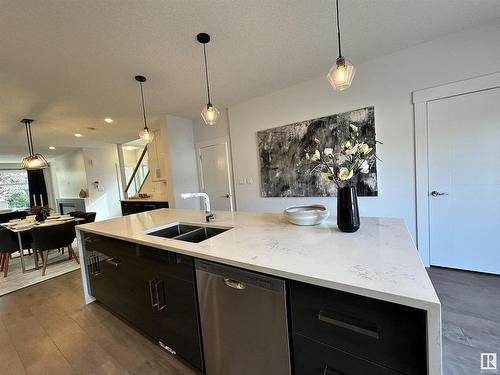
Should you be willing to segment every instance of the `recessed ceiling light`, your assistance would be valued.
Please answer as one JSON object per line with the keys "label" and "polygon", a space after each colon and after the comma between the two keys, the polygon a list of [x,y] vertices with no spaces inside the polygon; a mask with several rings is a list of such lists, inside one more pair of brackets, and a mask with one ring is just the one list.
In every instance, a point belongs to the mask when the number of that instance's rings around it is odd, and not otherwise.
{"label": "recessed ceiling light", "polygon": [[53,146],[49,146],[50,151],[51,150],[55,150],[55,147]]}
{"label": "recessed ceiling light", "polygon": [[109,118],[105,118],[104,121],[109,124],[113,123],[113,119]]}
{"label": "recessed ceiling light", "polygon": [[130,146],[125,146],[125,150],[130,151],[132,151],[136,149],[136,147]]}
{"label": "recessed ceiling light", "polygon": [[77,137],[82,137],[82,134],[78,133],[75,133],[74,136]]}

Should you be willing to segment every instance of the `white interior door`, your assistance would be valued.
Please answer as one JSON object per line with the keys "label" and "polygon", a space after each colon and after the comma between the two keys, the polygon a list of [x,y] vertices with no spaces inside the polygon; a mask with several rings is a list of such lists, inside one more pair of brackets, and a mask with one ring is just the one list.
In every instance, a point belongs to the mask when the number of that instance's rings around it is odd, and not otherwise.
{"label": "white interior door", "polygon": [[500,230],[500,89],[496,88],[428,102],[429,198],[430,242],[430,261],[431,265],[500,274],[500,242],[497,237]]}
{"label": "white interior door", "polygon": [[227,143],[219,143],[198,148],[199,149],[201,178],[202,190],[209,195],[213,210],[233,211],[232,198],[232,194]]}

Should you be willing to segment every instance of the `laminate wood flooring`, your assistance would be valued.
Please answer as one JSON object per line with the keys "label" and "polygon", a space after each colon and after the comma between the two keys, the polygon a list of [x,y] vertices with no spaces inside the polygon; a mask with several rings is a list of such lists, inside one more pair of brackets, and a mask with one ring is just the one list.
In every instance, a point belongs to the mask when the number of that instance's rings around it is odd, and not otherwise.
{"label": "laminate wood flooring", "polygon": [[81,276],[78,270],[0,297],[0,375],[34,374],[55,375],[62,374],[90,374],[94,375],[107,374],[132,374],[195,375],[195,373],[119,319],[98,304],[84,305]]}
{"label": "laminate wood flooring", "polygon": [[443,354],[443,360],[444,366],[443,375],[461,375],[500,374],[500,368],[496,371],[481,371],[480,367],[481,353],[496,353],[500,361],[500,276],[433,267],[427,270],[442,304]]}
{"label": "laminate wood flooring", "polygon": [[[195,373],[98,304],[84,305],[80,271],[75,271],[0,297],[0,375],[21,374],[90,374],[95,375],[104,374],[145,375],[152,374],[175,375],[195,375]],[[466,375],[485,374],[480,369],[480,352],[497,352],[500,360],[500,277],[469,272],[437,268],[430,268],[428,272],[442,302],[444,375]]]}
{"label": "laminate wood flooring", "polygon": [[40,269],[34,269],[34,261],[33,256],[24,255],[27,272],[22,274],[21,263],[19,255],[12,258],[9,263],[9,269],[7,277],[3,277],[3,273],[0,274],[0,296],[47,280],[78,269],[81,268],[74,259],[68,261],[68,254],[66,250],[64,254],[58,253],[55,249],[49,253],[48,262],[45,276],[42,276],[41,259],[39,262]]}

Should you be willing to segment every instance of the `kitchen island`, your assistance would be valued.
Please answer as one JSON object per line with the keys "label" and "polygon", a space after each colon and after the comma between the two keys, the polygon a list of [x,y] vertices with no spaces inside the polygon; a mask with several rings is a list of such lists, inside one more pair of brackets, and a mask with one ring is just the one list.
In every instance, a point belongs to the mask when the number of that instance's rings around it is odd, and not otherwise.
{"label": "kitchen island", "polygon": [[[195,266],[207,261],[281,279],[286,283],[290,344],[295,374],[356,374],[360,373],[385,374],[441,374],[441,331],[440,302],[402,219],[378,218],[363,218],[360,230],[354,234],[342,233],[337,229],[334,216],[319,226],[301,227],[290,224],[279,214],[216,212],[216,220],[206,224],[204,212],[174,209],[161,209],[84,225],[77,227],[86,303],[93,302],[98,291],[97,300],[112,308],[118,306],[128,311],[131,299],[115,301],[119,292],[132,296],[142,294],[136,290],[138,282],[127,282],[102,284],[102,275],[130,265],[129,274],[138,274],[143,267],[134,257],[142,257],[151,264],[162,264],[160,272],[171,273],[167,277],[180,285],[170,293],[186,303],[175,315],[190,319],[186,329],[195,338],[186,344],[185,337],[179,337],[180,351],[154,337],[165,349],[173,354],[184,351],[180,357],[202,373],[209,348],[205,337],[201,340],[196,284]],[[168,283],[158,276],[148,278],[150,300],[145,302],[156,311],[168,310],[164,295],[168,295]],[[179,223],[189,226],[210,228],[215,234],[206,240],[181,240],[187,236],[179,232],[177,239],[168,238],[168,232]],[[133,324],[146,316],[144,309],[120,314]],[[326,363],[330,357],[337,363],[346,363],[345,367],[335,368]],[[154,327],[138,329],[153,337],[158,328]],[[176,256],[173,261],[159,261],[162,253]],[[183,336],[185,331],[165,335],[170,337]],[[108,295],[114,295],[108,304]],[[110,269],[104,272],[101,265]]]}

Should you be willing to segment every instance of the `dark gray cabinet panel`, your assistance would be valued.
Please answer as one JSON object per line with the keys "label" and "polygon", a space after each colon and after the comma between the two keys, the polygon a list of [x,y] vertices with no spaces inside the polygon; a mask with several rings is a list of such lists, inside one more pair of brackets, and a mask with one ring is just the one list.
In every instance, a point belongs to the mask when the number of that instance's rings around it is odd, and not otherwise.
{"label": "dark gray cabinet panel", "polygon": [[171,353],[178,356],[197,369],[203,371],[203,362],[194,276],[193,259],[189,257],[172,253],[106,237],[85,233],[86,260],[90,286],[92,295],[99,301],[157,342]]}
{"label": "dark gray cabinet panel", "polygon": [[169,206],[168,202],[164,201],[143,201],[137,200],[139,201],[121,201],[122,216],[158,209],[163,208],[168,208]]}
{"label": "dark gray cabinet panel", "polygon": [[339,350],[319,343],[298,334],[294,334],[293,338],[295,350],[295,375],[401,375],[401,373],[373,363]]}
{"label": "dark gray cabinet panel", "polygon": [[292,326],[293,332],[301,335],[328,346],[339,349],[353,355],[409,375],[421,375],[427,373],[426,347],[426,315],[425,311],[343,292],[302,283],[290,281],[290,295]]}

